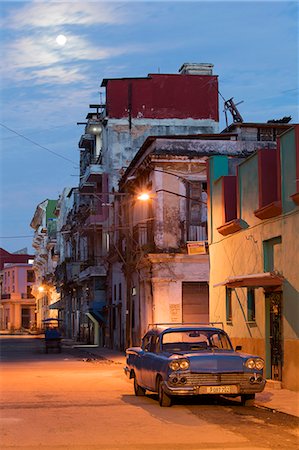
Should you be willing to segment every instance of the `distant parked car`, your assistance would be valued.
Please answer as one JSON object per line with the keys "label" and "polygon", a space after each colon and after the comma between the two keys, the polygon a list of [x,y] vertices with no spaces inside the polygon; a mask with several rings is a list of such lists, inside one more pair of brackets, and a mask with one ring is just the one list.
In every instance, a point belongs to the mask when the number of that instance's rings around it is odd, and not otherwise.
{"label": "distant parked car", "polygon": [[241,346],[234,350],[226,332],[220,328],[208,325],[157,325],[150,328],[143,338],[141,347],[133,347],[126,350],[126,363],[125,374],[134,379],[134,391],[136,396],[144,396],[146,391],[157,392],[160,406],[171,406],[173,397],[191,395],[222,395],[235,397],[240,396],[242,404],[248,406],[254,403],[255,393],[262,392],[266,382],[263,376],[264,360],[258,356],[240,352]]}

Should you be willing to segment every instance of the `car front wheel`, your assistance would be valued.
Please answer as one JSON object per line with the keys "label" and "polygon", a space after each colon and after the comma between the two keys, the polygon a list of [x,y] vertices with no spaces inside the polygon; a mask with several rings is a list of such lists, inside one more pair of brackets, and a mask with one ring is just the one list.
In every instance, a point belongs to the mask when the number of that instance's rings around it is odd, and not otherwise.
{"label": "car front wheel", "polygon": [[134,392],[136,396],[144,396],[146,390],[138,384],[136,376],[134,378]]}
{"label": "car front wheel", "polygon": [[255,394],[243,394],[245,395],[241,395],[241,402],[243,406],[253,406],[254,404],[255,398]]}
{"label": "car front wheel", "polygon": [[163,388],[163,383],[160,379],[158,393],[159,403],[161,407],[170,407],[172,403],[172,401],[171,397],[167,394],[165,392]]}

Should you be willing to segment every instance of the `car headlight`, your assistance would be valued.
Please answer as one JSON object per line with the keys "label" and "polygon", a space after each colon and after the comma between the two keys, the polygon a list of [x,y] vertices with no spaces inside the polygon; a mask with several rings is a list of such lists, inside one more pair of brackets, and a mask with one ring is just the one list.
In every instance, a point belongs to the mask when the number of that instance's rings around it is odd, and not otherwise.
{"label": "car headlight", "polygon": [[181,369],[182,370],[186,370],[189,368],[190,364],[190,362],[186,359],[176,359],[178,360],[174,360],[169,363],[169,368],[170,366],[171,370],[176,371]]}
{"label": "car headlight", "polygon": [[185,370],[187,370],[189,368],[190,364],[189,360],[185,359],[186,360],[179,360],[180,369]]}
{"label": "car headlight", "polygon": [[260,358],[259,358],[255,360],[255,363],[256,369],[261,370],[264,368],[264,360]]}
{"label": "car headlight", "polygon": [[179,370],[180,366],[178,360],[173,360],[175,361],[171,361],[169,364],[169,367],[174,371]]}
{"label": "car headlight", "polygon": [[245,363],[246,367],[250,369],[254,369],[256,366],[255,360],[252,358],[248,358],[250,359],[247,359]]}

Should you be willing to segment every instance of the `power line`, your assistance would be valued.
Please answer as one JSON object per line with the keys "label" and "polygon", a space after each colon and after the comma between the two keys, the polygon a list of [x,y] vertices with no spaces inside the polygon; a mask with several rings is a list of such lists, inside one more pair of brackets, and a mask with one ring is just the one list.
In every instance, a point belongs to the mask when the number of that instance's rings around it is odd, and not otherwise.
{"label": "power line", "polygon": [[2,123],[0,123],[0,127],[1,126],[6,129],[33,144],[44,150],[45,150],[73,164],[78,164],[68,158],[63,156],[48,148],[36,142],[22,134],[7,126]]}
{"label": "power line", "polygon": [[0,239],[6,239],[21,238],[32,238],[35,236],[31,235],[22,235],[18,236],[0,236]]}

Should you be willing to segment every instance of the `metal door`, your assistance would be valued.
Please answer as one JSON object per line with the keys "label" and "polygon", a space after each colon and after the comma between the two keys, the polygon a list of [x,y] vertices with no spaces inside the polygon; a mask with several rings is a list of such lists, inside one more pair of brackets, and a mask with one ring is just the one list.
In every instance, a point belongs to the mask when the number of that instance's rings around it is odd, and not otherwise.
{"label": "metal door", "polygon": [[282,292],[272,292],[267,295],[269,302],[269,329],[270,346],[271,362],[271,379],[278,381],[282,380],[283,351],[282,342]]}
{"label": "metal door", "polygon": [[186,323],[198,322],[199,323],[209,323],[209,288],[207,282],[182,282],[182,314],[183,322]]}

